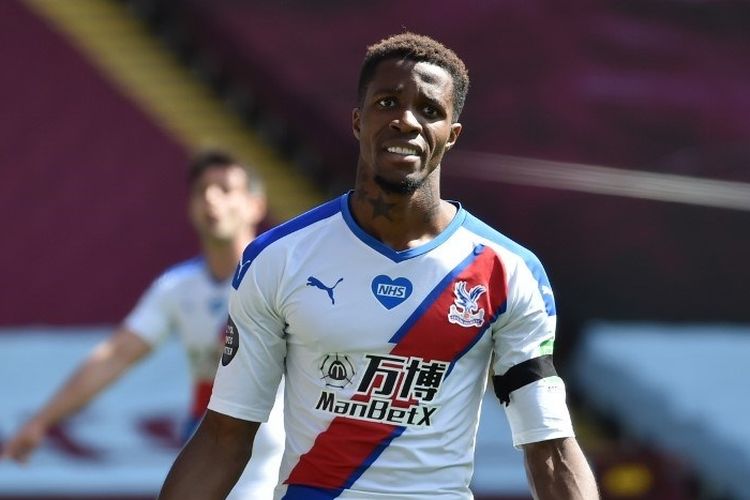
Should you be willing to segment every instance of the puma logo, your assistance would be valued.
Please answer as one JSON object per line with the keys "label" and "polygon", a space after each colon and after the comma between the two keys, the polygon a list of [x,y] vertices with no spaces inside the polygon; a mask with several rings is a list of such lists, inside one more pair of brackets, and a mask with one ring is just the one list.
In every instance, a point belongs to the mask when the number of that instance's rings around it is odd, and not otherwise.
{"label": "puma logo", "polygon": [[307,280],[306,286],[313,286],[322,290],[326,291],[333,305],[335,304],[334,294],[334,290],[337,285],[344,279],[340,277],[337,282],[331,287],[328,287],[324,284],[318,279],[310,275]]}

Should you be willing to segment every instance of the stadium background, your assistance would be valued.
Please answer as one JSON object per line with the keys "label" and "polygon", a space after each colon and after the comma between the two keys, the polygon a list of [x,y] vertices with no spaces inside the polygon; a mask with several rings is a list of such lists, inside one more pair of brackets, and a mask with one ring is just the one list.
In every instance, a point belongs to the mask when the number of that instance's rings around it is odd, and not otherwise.
{"label": "stadium background", "polygon": [[[569,385],[578,434],[600,478],[604,498],[728,500],[750,498],[743,474],[750,472],[750,437],[742,418],[750,409],[746,379],[750,315],[746,295],[750,186],[750,65],[750,4],[738,1],[468,1],[464,2],[370,1],[26,0],[0,1],[0,198],[6,234],[1,248],[3,295],[0,310],[0,442],[65,376],[90,345],[121,319],[150,280],[163,268],[198,251],[185,217],[184,164],[192,151],[207,145],[225,146],[261,168],[268,181],[273,225],[350,186],[356,149],[349,125],[357,69],[366,44],[404,28],[437,37],[456,50],[471,70],[472,87],[462,119],[466,131],[445,164],[444,194],[533,249],[543,260],[554,285],[561,320],[555,354]],[[188,398],[178,346],[170,345],[58,432],[27,469],[0,462],[0,498],[148,498],[176,449],[171,427]],[[480,429],[476,493],[482,499],[526,499],[518,453],[508,449],[507,436],[491,427]],[[482,422],[506,426],[501,412]]]}

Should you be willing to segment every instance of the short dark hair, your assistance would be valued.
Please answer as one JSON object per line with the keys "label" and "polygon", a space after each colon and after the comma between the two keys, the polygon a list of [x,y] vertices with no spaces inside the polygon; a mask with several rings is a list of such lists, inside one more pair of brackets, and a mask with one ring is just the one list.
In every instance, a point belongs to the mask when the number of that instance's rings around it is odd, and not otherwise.
{"label": "short dark hair", "polygon": [[365,57],[360,70],[358,84],[358,99],[361,104],[365,96],[367,85],[371,82],[378,64],[384,60],[394,58],[401,58],[421,62],[426,62],[437,65],[444,69],[453,77],[453,122],[457,120],[463,108],[469,87],[469,78],[468,71],[464,63],[455,52],[430,37],[409,32],[405,32],[385,38],[379,42],[368,47]]}
{"label": "short dark hair", "polygon": [[256,169],[237,160],[233,155],[226,151],[219,149],[207,149],[198,152],[193,156],[188,165],[187,180],[189,186],[192,186],[195,182],[208,168],[238,166],[244,169],[247,175],[248,188],[252,193],[261,194],[264,192],[264,186],[262,178]]}

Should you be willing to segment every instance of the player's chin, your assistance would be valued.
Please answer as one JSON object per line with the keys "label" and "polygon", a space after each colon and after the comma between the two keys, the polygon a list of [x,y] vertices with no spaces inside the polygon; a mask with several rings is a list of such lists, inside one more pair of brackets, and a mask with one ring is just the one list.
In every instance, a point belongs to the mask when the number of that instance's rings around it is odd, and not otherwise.
{"label": "player's chin", "polygon": [[397,179],[387,178],[384,176],[376,175],[374,180],[383,191],[390,194],[401,195],[409,195],[414,193],[424,184],[424,178],[416,178],[409,176],[402,177]]}
{"label": "player's chin", "polygon": [[206,238],[216,243],[226,243],[232,241],[236,235],[237,235],[238,231],[223,227],[216,227],[211,229],[205,233]]}

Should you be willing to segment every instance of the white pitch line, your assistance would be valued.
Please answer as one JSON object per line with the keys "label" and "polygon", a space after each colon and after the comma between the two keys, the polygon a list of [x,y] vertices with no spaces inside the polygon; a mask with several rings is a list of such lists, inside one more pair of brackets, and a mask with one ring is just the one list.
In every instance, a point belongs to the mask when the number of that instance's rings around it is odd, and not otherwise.
{"label": "white pitch line", "polygon": [[[476,152],[457,152],[452,153],[454,158],[467,166],[460,171],[460,177],[480,180],[576,191],[696,205],[746,211],[750,211],[750,183],[685,176],[552,161]],[[446,168],[443,174],[458,177],[459,173]]]}

